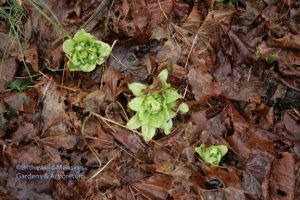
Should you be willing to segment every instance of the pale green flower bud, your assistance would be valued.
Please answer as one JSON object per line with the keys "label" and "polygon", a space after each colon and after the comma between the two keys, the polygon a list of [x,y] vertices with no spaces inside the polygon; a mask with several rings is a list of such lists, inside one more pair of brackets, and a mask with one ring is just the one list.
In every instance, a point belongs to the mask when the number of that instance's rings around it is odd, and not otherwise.
{"label": "pale green flower bud", "polygon": [[66,40],[63,44],[63,49],[70,59],[67,64],[68,68],[72,71],[80,71],[89,72],[94,70],[97,64],[101,65],[105,60],[107,56],[111,53],[111,49],[110,45],[98,40],[92,35],[88,33],[81,29],[75,34],[73,38]]}

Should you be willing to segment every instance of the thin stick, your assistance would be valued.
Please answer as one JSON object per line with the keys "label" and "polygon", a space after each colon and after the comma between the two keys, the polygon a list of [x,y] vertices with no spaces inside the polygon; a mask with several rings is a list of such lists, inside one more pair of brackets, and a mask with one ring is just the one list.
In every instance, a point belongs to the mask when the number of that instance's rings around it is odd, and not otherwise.
{"label": "thin stick", "polygon": [[128,67],[120,61],[117,59],[119,58],[117,58],[111,53],[110,55],[120,64],[127,69],[128,69]]}
{"label": "thin stick", "polygon": [[94,112],[91,113],[96,116],[96,117],[101,119],[101,120],[109,122],[119,126],[128,130],[130,130],[140,135],[143,135],[139,132],[134,130],[129,129],[125,126],[119,123],[104,117],[103,117],[100,115]]}
{"label": "thin stick", "polygon": [[[15,77],[15,79],[27,79],[31,77],[29,76],[26,76],[22,77]],[[40,74],[36,74],[34,75],[30,76],[32,77],[37,77],[42,75]]]}
{"label": "thin stick", "polygon": [[168,18],[163,9],[162,8],[160,1],[161,0],[158,0],[158,2],[160,9],[161,10],[163,14],[166,19],[167,21],[168,19]]}
{"label": "thin stick", "polygon": [[[54,82],[54,84],[58,86],[59,87],[61,87],[65,89],[69,90],[73,92],[77,92],[77,90],[69,87],[63,86],[60,85]],[[52,79],[50,78],[42,72],[40,70],[39,72],[40,74],[47,79],[52,81]]]}
{"label": "thin stick", "polygon": [[197,39],[198,39],[198,35],[197,33],[193,41],[192,45],[188,54],[184,68],[186,68],[187,67],[189,58],[193,49]]}
{"label": "thin stick", "polygon": [[[36,8],[36,11],[40,14],[56,28],[61,31],[64,35],[70,38],[69,33],[62,27],[58,24],[53,21],[46,13],[42,11],[36,3],[35,0],[31,1],[33,0],[28,0],[28,2],[32,5],[35,10]],[[51,14],[51,11],[50,12]]]}
{"label": "thin stick", "polygon": [[188,88],[188,83],[187,85],[184,92],[183,96],[183,100],[185,98]]}
{"label": "thin stick", "polygon": [[136,191],[137,189],[137,192],[148,200],[151,200],[151,198],[150,198],[141,192],[140,191],[137,187],[129,183],[131,187],[133,187]]}
{"label": "thin stick", "polygon": [[99,122],[102,121],[115,133],[117,131],[106,121],[98,118]]}
{"label": "thin stick", "polygon": [[88,179],[88,181],[89,181],[94,178],[103,171],[104,171],[105,168],[118,156],[120,156],[118,155],[122,152],[120,151],[112,157],[105,165],[96,172],[93,176]]}
{"label": "thin stick", "polygon": [[102,165],[102,164],[99,153],[90,145],[86,142],[86,143],[88,147],[96,157],[99,163],[99,167],[103,166]]}
{"label": "thin stick", "polygon": [[60,99],[62,96],[64,83],[65,69],[62,74],[62,78],[60,86]]}
{"label": "thin stick", "polygon": [[129,121],[129,119],[126,113],[124,108],[120,102],[118,101],[116,101],[117,103],[121,108],[124,114],[127,121]]}
{"label": "thin stick", "polygon": [[126,153],[131,157],[135,159],[141,163],[143,163],[143,161],[141,161],[141,160],[137,158],[133,155],[130,153],[125,149],[121,146],[116,143],[116,146],[122,150]]}
{"label": "thin stick", "polygon": [[300,113],[293,107],[292,106],[293,111],[300,117]]}
{"label": "thin stick", "polygon": [[88,116],[86,116],[83,122],[81,129],[81,134],[84,135],[85,135],[84,132],[85,127],[87,122],[91,116],[92,114],[89,112]]}
{"label": "thin stick", "polygon": [[252,64],[249,70],[247,81],[248,81],[249,83],[250,79],[252,73],[252,69],[253,67]]}
{"label": "thin stick", "polygon": [[[96,116],[96,117],[101,119],[101,120],[109,122],[119,126],[126,129],[131,131],[139,135],[139,136],[143,136],[141,135],[143,134],[135,130],[132,130],[123,125],[119,123],[104,117],[103,117],[100,115],[94,112],[91,113]],[[162,146],[161,144],[154,140],[150,140],[152,141],[157,144],[157,145]],[[146,146],[142,144],[146,149]]]}
{"label": "thin stick", "polygon": [[85,136],[85,138],[90,139],[101,141],[107,142],[111,142],[112,141],[100,138],[89,136]]}

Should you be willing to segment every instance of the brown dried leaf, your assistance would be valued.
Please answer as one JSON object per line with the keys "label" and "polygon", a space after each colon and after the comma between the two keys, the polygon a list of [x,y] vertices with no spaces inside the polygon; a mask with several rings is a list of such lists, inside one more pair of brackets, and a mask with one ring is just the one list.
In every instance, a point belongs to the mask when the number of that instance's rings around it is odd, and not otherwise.
{"label": "brown dried leaf", "polygon": [[34,110],[35,106],[34,100],[24,92],[19,92],[17,93],[13,93],[9,94],[4,97],[3,101],[10,106],[19,114],[19,112],[30,112]]}
{"label": "brown dried leaf", "polygon": [[51,136],[41,139],[41,141],[44,145],[48,145],[54,147],[58,149],[60,148],[67,149],[73,149],[79,141],[79,136],[63,134],[64,135]]}
{"label": "brown dried leaf", "polygon": [[34,72],[38,72],[39,70],[39,59],[37,46],[35,44],[33,45],[32,45],[28,48],[27,48],[24,50],[25,62],[30,64],[32,69]]}
{"label": "brown dried leaf", "polygon": [[17,145],[19,146],[9,145],[4,152],[13,166],[14,166],[17,164],[29,164],[38,165],[44,163],[45,161],[44,153],[38,146],[34,145],[24,145],[26,146]]}
{"label": "brown dried leaf", "polygon": [[232,136],[230,136],[226,139],[229,143],[231,148],[245,159],[249,158],[253,152],[259,151],[262,152],[275,155],[276,154],[275,147],[275,141],[281,140],[279,137],[267,131],[260,128],[254,126],[252,127],[236,109],[230,104],[227,109],[228,113],[230,117],[234,128],[234,132]]}
{"label": "brown dried leaf", "polygon": [[88,143],[88,144],[97,149],[110,149],[115,148],[115,145],[114,140],[112,135],[104,131],[101,126],[99,121],[93,118],[91,120],[90,118],[86,124],[85,123],[84,136],[85,136]]}
{"label": "brown dried leaf", "polygon": [[212,75],[209,72],[209,68],[206,63],[204,59],[199,59],[197,63],[194,63],[197,68],[190,68],[188,76],[188,81],[192,88],[193,93],[197,101],[205,101],[211,96],[218,94],[218,91],[214,84]]}
{"label": "brown dried leaf", "polygon": [[66,113],[65,109],[66,107],[64,103],[65,97],[63,96],[64,92],[61,93],[58,89],[56,85],[53,81],[45,81],[43,84],[42,82],[38,88],[39,92],[39,94],[43,97],[44,97],[43,103],[43,107],[41,116],[44,123],[43,131],[42,135],[43,137],[50,136],[60,135],[69,132],[69,128],[70,124],[68,115]]}
{"label": "brown dried leaf", "polygon": [[12,199],[38,199],[51,200],[53,199],[51,195],[49,193],[51,186],[51,181],[49,180],[36,180],[32,181],[28,180],[21,180],[17,178],[16,177],[16,171],[10,168],[9,172],[9,176],[7,179],[7,185],[6,183],[7,192],[12,196],[15,198],[8,198],[9,200]]}
{"label": "brown dried leaf", "polygon": [[154,174],[148,178],[140,181],[133,184],[143,196],[146,196],[147,198],[161,200],[159,199],[163,200],[167,199],[168,195],[168,190],[172,188],[170,188],[171,184],[171,180],[172,181],[169,176],[167,176],[160,174],[154,173],[156,174]]}
{"label": "brown dried leaf", "polygon": [[297,116],[297,115],[287,111],[288,112],[283,112],[282,120],[283,126],[285,129],[285,133],[283,133],[285,137],[286,137],[292,141],[300,141],[300,131],[299,116]]}
{"label": "brown dried leaf", "polygon": [[268,38],[267,42],[268,46],[273,47],[277,47],[291,49],[299,50],[300,48],[300,37],[299,35],[289,34],[281,38]]}
{"label": "brown dried leaf", "polygon": [[0,90],[5,90],[9,82],[13,80],[15,76],[18,67],[18,63],[17,63],[15,58],[10,56],[8,58],[4,59],[3,64],[1,61],[0,64],[0,76],[1,74],[0,81]]}
{"label": "brown dried leaf", "polygon": [[251,81],[248,81],[246,76],[242,77],[239,83],[236,84],[232,77],[228,77],[224,82],[220,82],[219,85],[222,91],[222,93],[226,98],[235,100],[240,101],[252,102],[259,103],[261,102],[261,97],[263,94],[263,83],[259,78],[252,75],[251,77]]}
{"label": "brown dried leaf", "polygon": [[36,136],[37,132],[38,131],[34,128],[33,124],[29,123],[25,123],[24,126],[18,128],[16,132],[13,133],[12,137],[12,141],[17,144],[25,140],[29,140]]}
{"label": "brown dried leaf", "polygon": [[295,199],[296,181],[296,161],[293,155],[287,152],[285,152],[281,154],[282,157],[273,161],[270,177],[270,199],[275,200],[286,200]]}
{"label": "brown dried leaf", "polygon": [[121,143],[130,151],[134,154],[142,159],[143,159],[147,156],[145,156],[146,150],[142,144],[143,144],[140,137],[136,134],[130,131],[122,129],[118,129],[116,132],[112,132],[113,135],[115,139]]}

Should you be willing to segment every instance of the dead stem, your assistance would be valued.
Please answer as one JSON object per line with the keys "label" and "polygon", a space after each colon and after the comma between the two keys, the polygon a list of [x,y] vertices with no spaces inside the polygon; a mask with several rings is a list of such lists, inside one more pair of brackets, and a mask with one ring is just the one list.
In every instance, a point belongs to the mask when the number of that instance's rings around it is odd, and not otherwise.
{"label": "dead stem", "polygon": [[118,101],[116,101],[119,106],[120,106],[125,117],[128,122],[129,120],[127,113],[126,113],[124,108],[120,102]]}
{"label": "dead stem", "polygon": [[143,163],[143,161],[142,161],[134,156],[134,155],[130,153],[125,149],[121,146],[116,143],[116,146],[119,148],[131,157],[140,162],[141,163]]}
{"label": "dead stem", "polygon": [[[92,112],[92,114],[103,121],[106,121],[114,124],[126,129],[131,131],[139,135],[139,136],[143,136],[141,135],[143,134],[135,130],[132,130],[123,125],[119,123],[104,117],[103,117],[100,115],[94,112]],[[162,146],[161,144],[154,140],[151,140],[151,141],[160,146]],[[146,147],[142,142],[141,144],[146,148]]]}
{"label": "dead stem", "polygon": [[158,3],[159,7],[167,21],[168,21],[168,18],[163,9],[161,5],[161,4],[160,0],[158,0]]}
{"label": "dead stem", "polygon": [[[77,92],[79,90],[75,89],[61,85],[58,84],[54,82],[54,84],[58,86],[58,87],[62,87],[63,88],[69,90],[73,92]],[[54,80],[43,73],[44,72],[39,71],[40,74],[47,79],[51,81]]]}
{"label": "dead stem", "polygon": [[128,67],[120,61],[117,59],[119,58],[117,58],[111,53],[110,55],[120,64],[127,69],[128,69]]}
{"label": "dead stem", "polygon": [[109,164],[118,156],[120,156],[118,155],[122,152],[120,151],[112,157],[105,165],[101,168],[92,176],[87,180],[90,181],[103,171],[104,171]]}
{"label": "dead stem", "polygon": [[193,49],[197,39],[198,39],[198,35],[196,34],[191,47],[187,57],[186,62],[184,68],[186,68],[187,67],[189,58]]}
{"label": "dead stem", "polygon": [[95,156],[97,159],[99,163],[99,169],[102,165],[102,163],[100,157],[100,156],[96,150],[93,148],[95,147],[93,147],[86,142],[86,144],[91,151]]}

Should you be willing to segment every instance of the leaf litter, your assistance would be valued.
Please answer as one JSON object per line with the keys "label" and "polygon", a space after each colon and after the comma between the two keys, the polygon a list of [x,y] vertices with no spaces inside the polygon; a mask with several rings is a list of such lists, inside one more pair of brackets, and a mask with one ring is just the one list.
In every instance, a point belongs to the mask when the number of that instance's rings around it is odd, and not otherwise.
{"label": "leaf litter", "polygon": [[[19,1],[5,0],[0,2],[1,7],[19,2],[27,15],[20,23],[20,46],[9,32],[12,25],[10,20],[0,16],[0,64],[1,68],[0,85],[1,92],[0,107],[0,193],[2,199],[210,199],[225,200],[256,199],[287,200],[300,198],[299,158],[300,154],[300,83],[299,38],[300,28],[299,17],[300,5],[298,1],[256,1],[242,0],[230,5],[230,1],[139,0],[105,1]],[[189,107],[188,114],[178,114],[173,121],[173,129],[168,136],[158,129],[154,138],[148,144],[143,141],[140,132],[128,130],[125,125],[134,113],[127,106],[133,96],[127,85],[134,82],[149,84],[154,82],[158,74],[166,68],[170,69],[168,81],[184,98]],[[67,71],[67,58],[62,49],[63,41],[82,28],[111,46],[117,40],[109,58],[91,73]],[[52,171],[17,170],[16,164],[46,165],[59,164],[66,166],[84,166],[75,173],[83,175],[83,179],[49,180],[23,180],[16,178],[16,174],[44,173]],[[228,151],[219,161],[219,166],[211,165],[197,155],[194,149],[201,145],[209,146],[222,145],[228,146]],[[72,171],[56,170],[55,174],[71,175]],[[272,56],[272,62],[265,61]]]}

